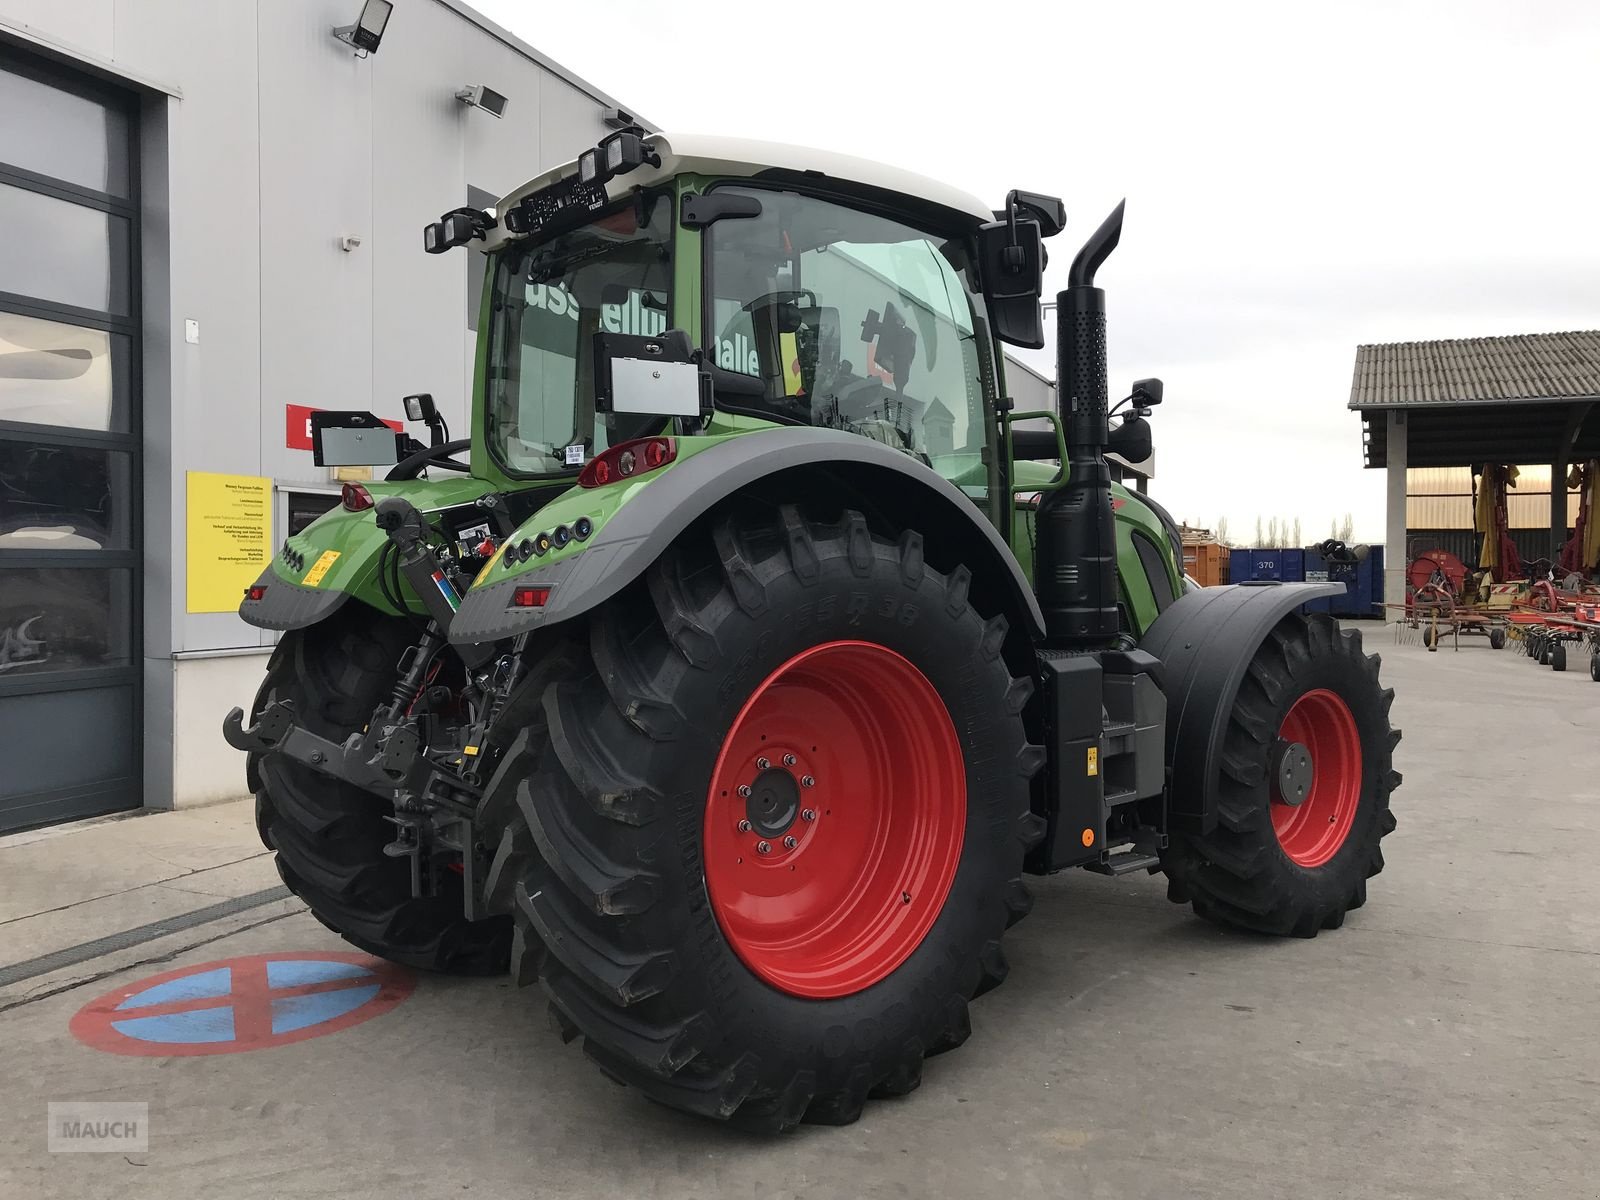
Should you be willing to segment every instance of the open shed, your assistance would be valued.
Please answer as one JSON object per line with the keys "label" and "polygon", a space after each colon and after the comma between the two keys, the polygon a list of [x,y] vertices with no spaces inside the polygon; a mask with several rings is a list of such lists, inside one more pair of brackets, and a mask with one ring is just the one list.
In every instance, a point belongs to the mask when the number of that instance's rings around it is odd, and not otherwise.
{"label": "open shed", "polygon": [[[1365,467],[1387,469],[1386,600],[1396,604],[1404,599],[1407,533],[1407,471],[1409,467],[1471,467],[1483,464],[1550,464],[1552,480],[1564,480],[1571,464],[1600,456],[1600,331],[1569,332],[1365,345],[1357,347],[1349,408],[1362,414]],[[1567,536],[1566,490],[1558,485],[1550,493],[1550,556],[1556,557]]]}

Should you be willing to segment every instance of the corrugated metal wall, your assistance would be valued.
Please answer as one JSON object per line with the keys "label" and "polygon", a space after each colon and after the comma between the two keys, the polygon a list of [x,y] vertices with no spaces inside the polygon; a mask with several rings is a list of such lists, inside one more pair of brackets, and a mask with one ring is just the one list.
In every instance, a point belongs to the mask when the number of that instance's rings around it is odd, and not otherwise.
{"label": "corrugated metal wall", "polygon": [[[1413,468],[1407,471],[1407,528],[1412,529],[1453,529],[1470,531],[1473,527],[1472,480],[1470,468]],[[1549,530],[1550,467],[1546,466],[1524,466],[1519,468],[1518,486],[1507,491],[1507,515],[1511,529]],[[1575,524],[1580,500],[1576,492],[1568,492],[1568,526]]]}

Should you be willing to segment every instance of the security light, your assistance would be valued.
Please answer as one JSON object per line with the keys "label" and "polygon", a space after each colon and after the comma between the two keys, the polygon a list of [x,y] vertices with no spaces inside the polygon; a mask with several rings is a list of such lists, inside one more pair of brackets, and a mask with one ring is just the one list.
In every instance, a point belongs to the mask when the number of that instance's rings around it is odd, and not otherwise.
{"label": "security light", "polygon": [[497,118],[503,117],[508,102],[507,97],[482,84],[464,86],[455,93],[456,98],[468,106],[478,108]]}
{"label": "security light", "polygon": [[392,0],[366,0],[356,24],[332,28],[332,34],[339,40],[355,48],[360,57],[364,57],[378,49],[393,8]]}
{"label": "security light", "polygon": [[627,129],[635,127],[638,123],[635,117],[627,111],[618,107],[607,107],[602,110],[602,122],[612,129]]}

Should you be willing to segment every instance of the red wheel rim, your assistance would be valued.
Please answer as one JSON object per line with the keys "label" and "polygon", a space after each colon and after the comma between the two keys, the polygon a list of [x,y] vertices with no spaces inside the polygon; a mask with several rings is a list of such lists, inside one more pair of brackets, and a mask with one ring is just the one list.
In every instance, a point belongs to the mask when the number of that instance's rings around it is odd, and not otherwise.
{"label": "red wheel rim", "polygon": [[943,907],[960,859],[966,816],[965,768],[959,741],[941,697],[920,671],[902,656],[875,643],[840,641],[815,646],[783,663],[754,690],[726,734],[712,777],[703,830],[705,877],[712,908],[724,935],[745,965],[770,985],[793,995],[816,998],[846,996],[871,986],[898,968],[921,943]]}
{"label": "red wheel rim", "polygon": [[1326,863],[1342,847],[1352,827],[1362,789],[1362,749],[1355,720],[1346,702],[1331,690],[1319,689],[1304,693],[1285,715],[1278,735],[1281,742],[1305,747],[1311,760],[1311,784],[1304,799],[1297,806],[1285,802],[1276,779],[1273,783],[1271,813],[1274,830],[1284,853],[1297,864],[1310,869]]}

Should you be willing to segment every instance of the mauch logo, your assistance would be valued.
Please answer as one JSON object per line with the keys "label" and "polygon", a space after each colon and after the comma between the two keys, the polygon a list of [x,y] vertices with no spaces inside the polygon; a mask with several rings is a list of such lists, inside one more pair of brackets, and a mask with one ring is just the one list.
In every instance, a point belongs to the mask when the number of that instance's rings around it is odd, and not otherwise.
{"label": "mauch logo", "polygon": [[104,1152],[143,1153],[148,1150],[148,1104],[129,1102],[50,1102],[47,1106],[47,1150],[52,1153],[75,1152]]}

